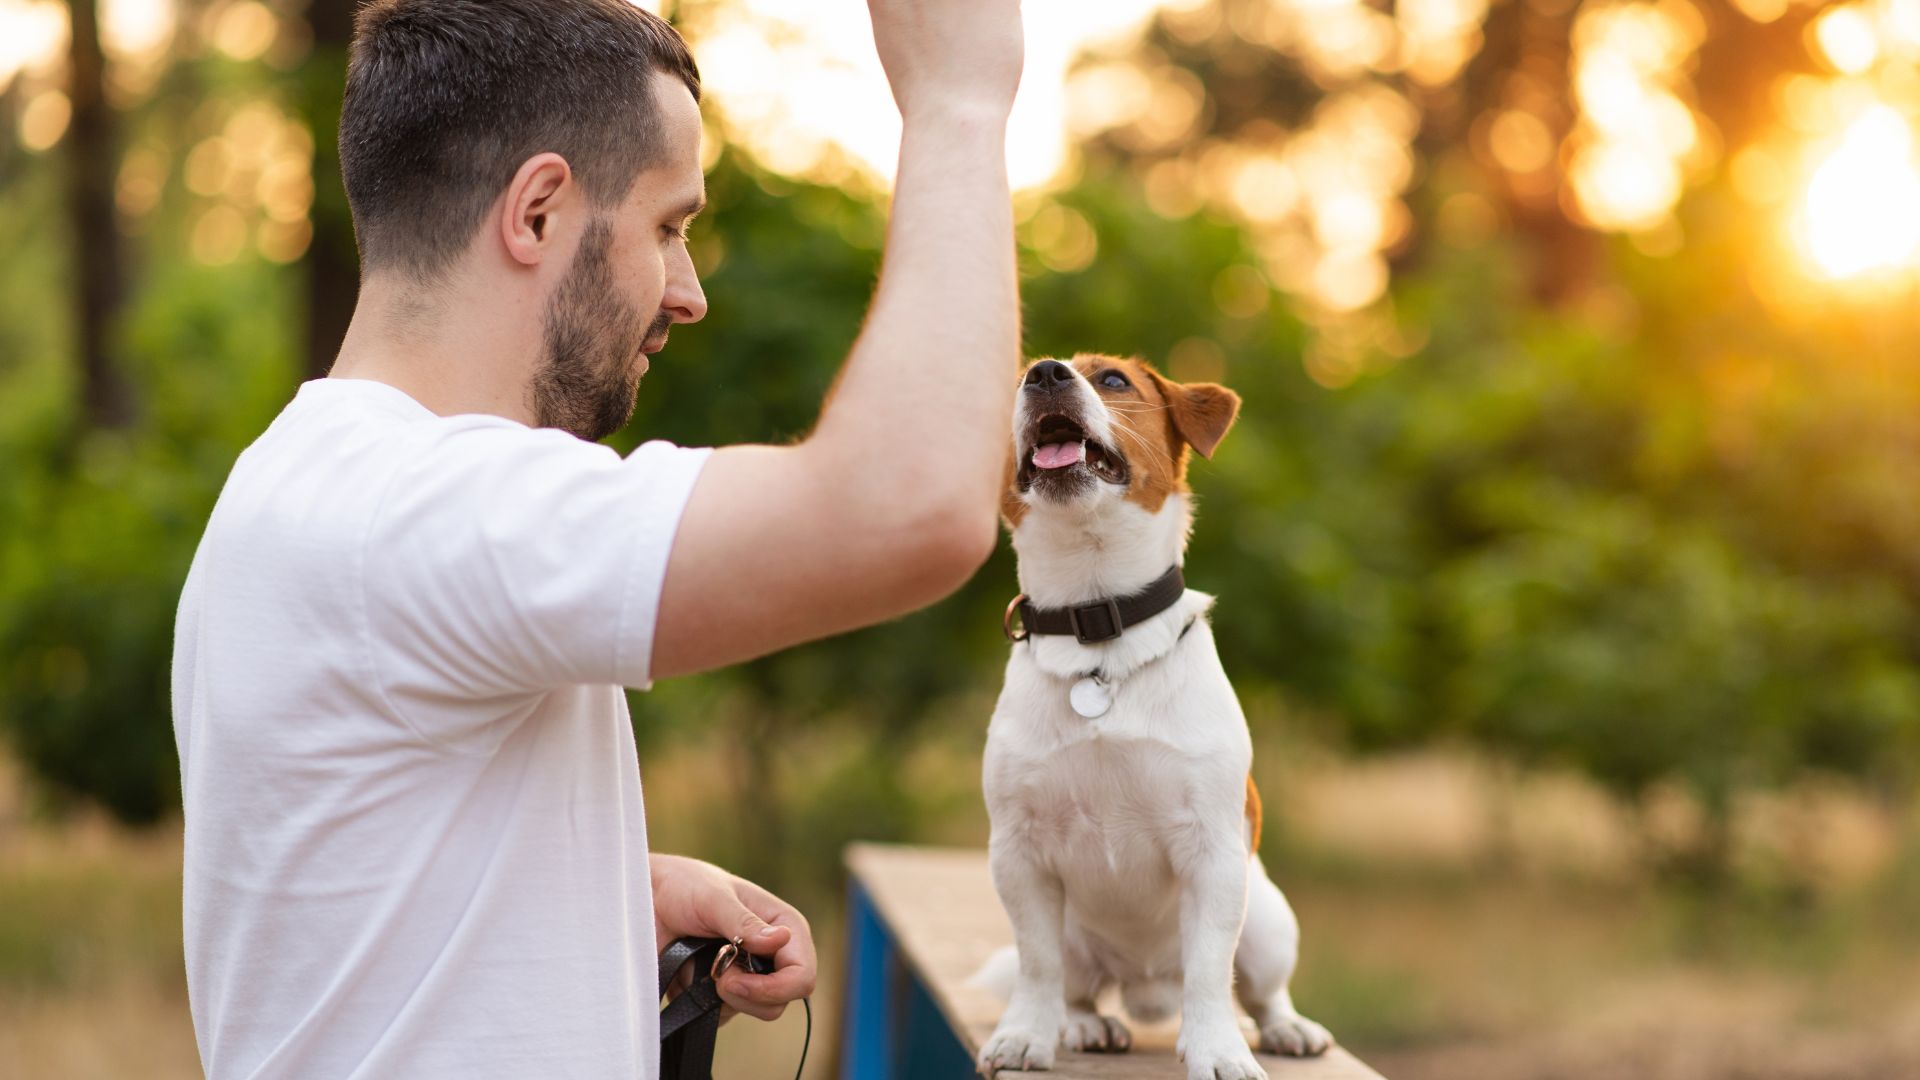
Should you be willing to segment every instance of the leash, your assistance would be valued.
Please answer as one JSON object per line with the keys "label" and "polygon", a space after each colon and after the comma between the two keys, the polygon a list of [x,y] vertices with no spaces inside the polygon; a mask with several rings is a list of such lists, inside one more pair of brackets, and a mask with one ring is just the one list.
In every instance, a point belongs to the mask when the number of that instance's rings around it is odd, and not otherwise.
{"label": "leash", "polygon": [[[689,985],[660,1012],[661,1080],[711,1080],[712,1061],[723,1003],[716,988],[719,976],[734,964],[742,964],[755,975],[773,972],[773,960],[748,953],[738,939],[731,941],[714,938],[680,938],[660,953],[658,974],[660,994],[664,997],[678,972],[691,961],[693,978]],[[801,998],[806,1018],[805,1037],[794,1080],[799,1080],[810,1044],[812,1020],[809,998]]]}

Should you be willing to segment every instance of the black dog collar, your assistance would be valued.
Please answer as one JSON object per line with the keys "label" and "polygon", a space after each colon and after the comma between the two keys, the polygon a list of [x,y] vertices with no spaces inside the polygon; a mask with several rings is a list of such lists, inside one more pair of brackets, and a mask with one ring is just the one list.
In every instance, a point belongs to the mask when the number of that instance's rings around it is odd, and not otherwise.
{"label": "black dog collar", "polygon": [[[1126,629],[1168,609],[1184,595],[1185,585],[1181,568],[1176,565],[1139,592],[1123,598],[1105,598],[1088,604],[1062,608],[1038,608],[1032,605],[1024,593],[1017,595],[1009,605],[1003,618],[1003,631],[1009,640],[1019,642],[1034,634],[1074,636],[1081,644],[1092,644],[1118,639]],[[1012,624],[1015,613],[1020,616],[1021,628],[1017,633]]]}

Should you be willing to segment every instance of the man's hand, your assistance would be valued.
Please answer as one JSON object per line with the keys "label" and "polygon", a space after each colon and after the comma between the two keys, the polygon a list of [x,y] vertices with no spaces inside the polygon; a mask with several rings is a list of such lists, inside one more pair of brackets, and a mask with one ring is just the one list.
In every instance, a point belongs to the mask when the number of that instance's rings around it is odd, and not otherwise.
{"label": "man's hand", "polygon": [[1024,46],[1019,0],[868,0],[877,49],[903,117],[910,123],[925,109],[956,105],[983,107],[1004,119],[1010,110],[1022,70]]}
{"label": "man's hand", "polygon": [[769,975],[754,975],[739,963],[728,969],[716,984],[721,998],[732,1008],[766,1021],[779,1018],[788,1003],[813,993],[817,974],[817,959],[808,921],[794,908],[757,886],[700,860],[655,853],[650,855],[651,874],[657,945],[662,948],[681,937],[741,938],[748,953],[773,957],[775,968]]}

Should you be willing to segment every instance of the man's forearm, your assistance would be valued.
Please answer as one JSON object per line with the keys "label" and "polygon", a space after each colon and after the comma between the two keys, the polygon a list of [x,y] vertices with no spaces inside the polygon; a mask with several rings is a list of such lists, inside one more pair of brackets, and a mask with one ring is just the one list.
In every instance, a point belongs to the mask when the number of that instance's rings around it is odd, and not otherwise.
{"label": "man's forearm", "polygon": [[1002,483],[1019,349],[1019,313],[1011,213],[1004,146],[1006,117],[995,110],[957,105],[906,118],[884,267],[866,324],[815,435],[857,460],[880,498],[931,492],[974,508],[989,521]]}
{"label": "man's forearm", "polygon": [[1019,314],[1004,139],[1024,54],[1018,0],[868,0],[878,52],[905,121],[884,270],[867,321],[813,434],[796,447],[724,447],[710,458],[682,516],[661,595],[652,671],[656,677],[702,670],[904,614],[952,592],[992,552],[1000,491],[1010,454],[1011,412],[1019,350]]}

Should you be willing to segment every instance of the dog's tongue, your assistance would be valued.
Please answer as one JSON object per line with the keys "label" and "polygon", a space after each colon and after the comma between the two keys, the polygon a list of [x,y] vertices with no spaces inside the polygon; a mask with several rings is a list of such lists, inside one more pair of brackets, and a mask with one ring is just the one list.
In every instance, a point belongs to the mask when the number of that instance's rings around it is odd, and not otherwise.
{"label": "dog's tongue", "polygon": [[1076,441],[1044,445],[1036,448],[1033,455],[1033,464],[1037,467],[1045,469],[1063,468],[1082,462],[1084,455],[1084,443]]}

